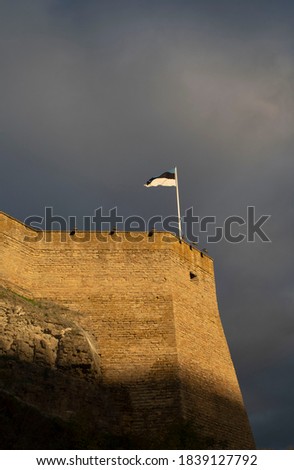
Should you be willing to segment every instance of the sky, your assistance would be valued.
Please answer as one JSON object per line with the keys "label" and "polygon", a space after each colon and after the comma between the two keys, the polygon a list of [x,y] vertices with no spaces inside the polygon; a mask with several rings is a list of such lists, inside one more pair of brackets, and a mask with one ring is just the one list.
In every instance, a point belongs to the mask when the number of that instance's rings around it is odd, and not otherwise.
{"label": "sky", "polygon": [[294,152],[294,2],[285,0],[106,0],[0,0],[0,103],[0,210],[22,220],[32,215],[44,216],[44,208],[50,206],[62,217],[76,216],[80,225],[84,215],[92,215],[95,208],[102,206],[105,213],[116,205],[122,217],[138,215],[147,220],[154,215],[167,216],[177,214],[174,188],[146,188],[142,185],[151,177],[177,165],[182,212],[191,206],[198,217],[215,216],[220,227],[229,216],[237,215],[246,219],[247,207],[254,206],[257,220],[262,214],[270,215],[263,228],[271,242],[265,243],[256,235],[254,242],[231,243],[224,239],[217,243],[209,242],[207,233],[201,234],[199,247],[205,247],[214,259],[219,307],[223,324],[258,449],[284,449],[294,447],[294,340],[293,188]]}

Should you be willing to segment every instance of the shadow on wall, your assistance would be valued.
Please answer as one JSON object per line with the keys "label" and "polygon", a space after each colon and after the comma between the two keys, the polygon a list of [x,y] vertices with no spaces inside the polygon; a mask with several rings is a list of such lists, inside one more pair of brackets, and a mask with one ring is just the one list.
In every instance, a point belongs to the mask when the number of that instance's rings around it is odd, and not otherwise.
{"label": "shadow on wall", "polygon": [[[0,419],[1,449],[204,449],[228,449],[233,447],[224,439],[217,441],[211,429],[211,434],[192,423],[182,421],[175,402],[174,415],[168,407],[169,419],[157,415],[161,413],[158,405],[140,412],[135,409],[131,398],[132,390],[136,389],[136,395],[151,393],[155,400],[174,385],[165,381],[149,381],[113,386],[106,386],[69,376],[45,367],[41,367],[9,358],[0,358],[1,381],[0,386]],[[141,421],[141,433],[133,431],[134,421]],[[220,397],[215,396],[208,398],[219,404]],[[234,404],[235,413],[242,412]]]}
{"label": "shadow on wall", "polygon": [[[217,449],[252,448],[248,429],[242,429],[242,424],[246,422],[245,410],[236,402],[232,402],[212,391],[208,384],[205,388],[195,380],[191,383],[179,383],[176,370],[171,368],[167,371],[163,364],[158,363],[143,377],[130,381],[106,383],[99,362],[99,348],[93,337],[78,326],[78,313],[54,304],[29,300],[0,287],[0,428],[2,449]],[[194,404],[190,420],[184,421],[181,400],[183,390]]]}

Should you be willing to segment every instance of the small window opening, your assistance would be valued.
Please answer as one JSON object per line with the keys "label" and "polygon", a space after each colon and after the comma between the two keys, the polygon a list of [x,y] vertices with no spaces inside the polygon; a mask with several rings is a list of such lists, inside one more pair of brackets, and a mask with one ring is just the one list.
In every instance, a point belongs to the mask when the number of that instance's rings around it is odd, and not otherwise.
{"label": "small window opening", "polygon": [[196,279],[197,277],[197,275],[191,271],[190,272],[190,280]]}

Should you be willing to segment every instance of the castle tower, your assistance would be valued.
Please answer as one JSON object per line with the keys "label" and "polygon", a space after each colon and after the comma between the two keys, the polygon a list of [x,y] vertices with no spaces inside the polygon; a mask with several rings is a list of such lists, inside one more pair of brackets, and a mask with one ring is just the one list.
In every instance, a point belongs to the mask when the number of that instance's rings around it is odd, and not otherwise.
{"label": "castle tower", "polygon": [[[192,448],[251,449],[255,447],[241,393],[219,315],[216,295],[213,262],[209,256],[166,232],[144,233],[86,233],[36,232],[3,213],[0,213],[0,284],[28,298],[51,300],[76,312],[80,327],[91,336],[99,362],[97,379],[107,407],[107,393],[112,390],[110,411],[114,433],[137,437],[142,446],[155,448],[159,441],[166,445]],[[100,426],[104,426],[104,418],[101,414]]]}

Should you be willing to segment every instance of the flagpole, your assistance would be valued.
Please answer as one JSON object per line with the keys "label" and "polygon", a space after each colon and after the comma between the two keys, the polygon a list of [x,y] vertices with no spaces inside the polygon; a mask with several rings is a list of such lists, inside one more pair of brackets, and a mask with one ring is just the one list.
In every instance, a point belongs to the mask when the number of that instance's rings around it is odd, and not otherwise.
{"label": "flagpole", "polygon": [[178,184],[178,180],[177,167],[175,167],[175,174],[176,188],[177,206],[178,214],[178,218],[179,236],[181,240],[182,238],[182,232],[181,223],[180,208],[179,193]]}

